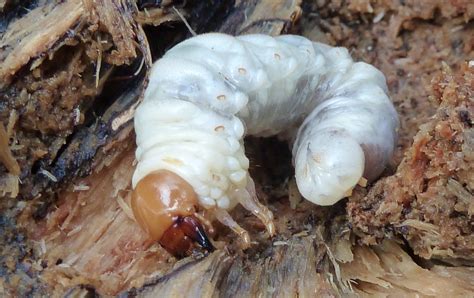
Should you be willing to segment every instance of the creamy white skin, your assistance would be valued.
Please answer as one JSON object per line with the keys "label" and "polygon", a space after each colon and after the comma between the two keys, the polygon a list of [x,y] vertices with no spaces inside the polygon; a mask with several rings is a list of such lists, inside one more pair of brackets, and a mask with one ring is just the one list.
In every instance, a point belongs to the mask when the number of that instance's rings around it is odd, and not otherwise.
{"label": "creamy white skin", "polygon": [[165,169],[174,172],[191,184],[198,195],[201,205],[207,208],[231,209],[245,197],[252,196],[253,183],[248,173],[249,162],[244,153],[243,137],[247,134],[259,136],[269,136],[279,134],[292,142],[297,185],[303,197],[318,205],[332,205],[344,197],[363,177],[372,181],[384,170],[393,152],[398,124],[397,114],[387,94],[387,88],[383,74],[371,65],[353,61],[345,48],[335,48],[297,36],[290,35],[275,37],[263,35],[248,35],[236,37],[215,33],[197,36],[180,43],[154,64],[143,102],[135,113],[135,127],[138,148],[136,154],[138,164],[133,177],[133,188],[146,175],[156,170]]}

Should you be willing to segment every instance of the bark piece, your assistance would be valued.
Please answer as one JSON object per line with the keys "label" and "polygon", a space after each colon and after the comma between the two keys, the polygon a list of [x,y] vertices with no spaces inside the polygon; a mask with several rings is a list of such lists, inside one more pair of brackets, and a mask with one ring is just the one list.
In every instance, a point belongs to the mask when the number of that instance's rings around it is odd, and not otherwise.
{"label": "bark piece", "polygon": [[[48,1],[40,3],[25,15],[9,21],[8,26],[1,36],[0,45],[3,50],[0,55],[0,76],[2,80],[0,88],[0,98],[3,103],[0,107],[0,118],[5,126],[13,113],[18,116],[11,126],[12,150],[20,165],[21,171],[20,178],[22,182],[20,190],[21,197],[28,199],[43,195],[45,201],[51,201],[51,192],[75,175],[89,171],[84,161],[90,162],[98,147],[104,144],[107,136],[111,134],[107,117],[103,112],[110,103],[102,102],[110,99],[99,98],[106,81],[117,67],[131,64],[137,68],[151,63],[150,56],[143,32],[133,18],[136,11],[135,3],[128,1],[85,1],[69,0],[64,2]],[[120,85],[135,84],[134,88],[142,89],[145,71],[135,74],[136,78]],[[127,109],[137,96],[126,99],[116,100]],[[0,177],[6,175],[6,169],[0,165]],[[74,141],[79,140],[83,147],[74,146]],[[96,116],[106,118],[97,121]]]}
{"label": "bark piece", "polygon": [[0,77],[3,78],[1,87],[11,82],[12,78],[20,68],[33,59],[47,52],[64,37],[65,33],[78,25],[82,16],[85,12],[85,8],[82,1],[69,1],[59,4],[52,2],[32,11],[24,17],[10,24],[8,31],[4,34],[0,43],[0,47],[4,49],[0,57]]}

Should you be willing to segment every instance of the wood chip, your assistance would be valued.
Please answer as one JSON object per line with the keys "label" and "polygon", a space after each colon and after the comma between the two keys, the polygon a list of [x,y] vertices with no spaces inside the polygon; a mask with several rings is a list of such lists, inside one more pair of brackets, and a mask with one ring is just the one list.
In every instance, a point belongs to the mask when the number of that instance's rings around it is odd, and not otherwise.
{"label": "wood chip", "polygon": [[14,175],[18,176],[20,173],[20,167],[17,161],[14,157],[10,149],[9,144],[9,140],[8,135],[2,123],[0,123],[0,160],[8,170],[8,171]]}
{"label": "wood chip", "polygon": [[363,177],[362,176],[358,182],[358,185],[362,187],[366,187],[368,182],[369,181],[365,178]]}

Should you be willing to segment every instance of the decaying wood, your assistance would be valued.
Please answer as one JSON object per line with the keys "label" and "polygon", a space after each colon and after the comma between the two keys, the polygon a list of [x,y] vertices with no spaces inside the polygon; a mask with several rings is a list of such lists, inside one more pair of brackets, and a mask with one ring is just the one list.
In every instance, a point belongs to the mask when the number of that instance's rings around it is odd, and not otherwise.
{"label": "decaying wood", "polygon": [[[179,19],[174,9],[174,1],[153,2],[153,5],[164,4],[162,8],[154,6],[143,11],[138,11],[134,1],[83,1],[71,0],[58,3],[52,0],[35,7],[23,17],[6,21],[8,26],[4,34],[0,31],[0,45],[7,50],[0,53],[0,69],[8,79],[0,90],[0,98],[7,104],[0,106],[0,119],[7,119],[8,113],[15,112],[20,115],[14,125],[12,142],[16,144],[13,154],[21,157],[20,161],[22,184],[20,198],[29,199],[41,196],[37,217],[44,216],[48,206],[54,201],[55,191],[64,186],[75,177],[87,175],[104,156],[113,155],[114,143],[127,137],[132,130],[130,122],[141,93],[146,85],[147,71],[151,63],[150,49],[142,25],[170,23]],[[214,1],[210,3],[204,1],[183,5],[179,1],[177,7],[190,21],[191,25],[198,31],[206,30],[218,22],[216,15],[230,4],[224,1]],[[185,30],[175,30],[158,37],[154,36],[152,44],[165,49],[169,44],[185,37]],[[5,168],[0,164],[0,181],[7,181]],[[49,26],[38,27],[34,20],[38,17]],[[154,55],[161,53],[153,45]],[[62,11],[68,12],[62,19]],[[3,189],[8,185],[2,183]]]}
{"label": "decaying wood", "polygon": [[17,176],[20,174],[20,169],[18,163],[11,153],[11,150],[9,146],[9,138],[7,132],[1,123],[0,124],[0,162],[2,162],[10,173]]}
{"label": "decaying wood", "polygon": [[82,1],[69,1],[59,4],[52,2],[33,11],[12,24],[2,38],[0,43],[0,47],[4,49],[1,53],[0,75],[3,79],[1,83],[0,87],[11,82],[13,76],[18,70],[32,59],[48,52],[65,34],[69,30],[73,30],[79,24],[81,17],[85,12],[85,8]]}
{"label": "decaying wood", "polygon": [[169,274],[147,284],[139,290],[131,290],[127,295],[142,297],[174,297],[178,296],[195,297],[298,297],[331,296],[336,293],[327,279],[322,274],[317,272],[317,266],[324,254],[317,255],[312,237],[296,238],[288,240],[284,245],[277,245],[268,253],[272,256],[251,260],[236,256],[232,257],[223,251],[218,251],[200,260],[190,262],[180,266]]}
{"label": "decaying wood", "polygon": [[50,283],[51,287],[58,291],[77,284],[84,284],[92,286],[101,293],[110,295],[133,285],[139,285],[146,276],[159,273],[170,268],[166,261],[169,257],[160,246],[150,242],[146,234],[136,225],[128,208],[130,196],[129,182],[133,171],[134,154],[132,146],[116,157],[114,162],[106,167],[98,174],[94,174],[87,178],[77,181],[70,192],[64,194],[58,204],[58,209],[50,214],[47,219],[32,227],[29,219],[25,219],[31,231],[31,237],[37,241],[38,245],[39,257],[48,264],[48,269],[43,272],[42,278]]}
{"label": "decaying wood", "polygon": [[[151,8],[145,12],[138,11],[134,1],[89,1],[71,0],[60,2],[50,0],[37,6],[20,18],[10,20],[5,32],[0,35],[0,47],[6,49],[0,53],[0,77],[3,77],[0,98],[6,103],[0,107],[0,118],[5,121],[11,112],[19,115],[14,125],[12,140],[15,145],[14,156],[20,156],[21,179],[20,198],[28,199],[39,197],[42,202],[36,217],[44,216],[48,206],[54,201],[55,191],[64,186],[75,177],[87,175],[103,157],[112,154],[113,144],[129,135],[132,129],[130,122],[141,93],[146,85],[147,72],[151,63],[150,48],[142,26],[148,24],[161,24],[180,19],[172,9],[174,1],[164,1],[165,8]],[[198,30],[212,25],[216,12],[229,5],[223,1],[215,1],[211,7],[204,2],[179,7],[183,12],[190,10],[194,18],[191,23]],[[160,36],[153,44],[158,44],[165,48],[172,39]],[[0,180],[7,175],[6,169],[0,164]],[[174,38],[184,38],[185,31],[181,30]],[[35,19],[41,19],[39,26]]]}
{"label": "decaying wood", "polygon": [[365,242],[372,242],[374,238],[383,239],[388,229],[406,239],[416,254],[427,259],[436,258],[472,264],[474,260],[474,197],[471,193],[474,189],[474,130],[473,126],[474,102],[474,69],[465,63],[457,73],[446,67],[444,74],[433,80],[433,99],[440,103],[436,114],[426,123],[421,126],[412,145],[405,153],[405,157],[394,175],[381,180],[372,188],[366,196],[354,196],[348,205],[349,216],[355,230]]}
{"label": "decaying wood", "polygon": [[[283,245],[276,246],[267,258],[263,257],[256,260],[250,260],[240,257],[231,257],[223,252],[216,252],[201,260],[191,261],[176,268],[169,274],[147,284],[139,290],[130,290],[126,296],[151,297],[173,297],[183,295],[191,297],[324,297],[341,295],[346,296],[354,295],[371,298],[375,295],[397,295],[402,296],[413,295],[439,297],[464,297],[471,296],[474,290],[473,267],[449,267],[437,265],[429,269],[425,269],[416,264],[397,242],[387,241],[378,247],[358,246],[352,247],[349,242],[343,242],[346,250],[346,255],[337,254],[337,250],[331,251],[338,244],[333,241],[331,249],[323,241],[317,242],[318,237],[314,236],[292,237]],[[329,258],[326,253],[333,255],[333,259]],[[321,270],[325,265],[327,270]]]}
{"label": "decaying wood", "polygon": [[259,33],[263,34],[276,35],[283,33],[301,17],[301,7],[300,9],[301,0],[286,0],[270,1],[266,0],[262,1],[254,0],[249,1],[236,1],[236,5],[218,31],[233,35]]}
{"label": "decaying wood", "polygon": [[[106,32],[110,34],[116,48],[108,59],[112,64],[121,65],[136,57],[136,45],[133,41],[137,32],[134,29],[132,14],[134,13],[133,2],[121,1],[115,2],[107,0],[95,1],[70,0],[57,3],[52,1],[33,10],[25,16],[12,23],[1,39],[0,46],[3,50],[0,59],[0,75],[3,79],[1,84],[9,84],[16,73],[25,65],[33,59],[44,59],[69,41],[81,30],[86,26],[103,26]],[[37,67],[41,61],[30,64],[30,69]]]}
{"label": "decaying wood", "polygon": [[[422,269],[396,242],[386,242],[374,247],[358,246],[351,232],[352,226],[345,218],[345,206],[337,205],[330,209],[318,207],[296,199],[288,204],[288,185],[280,180],[278,190],[274,182],[276,160],[284,150],[270,149],[257,153],[263,156],[252,160],[265,174],[255,176],[261,190],[260,199],[265,201],[277,216],[275,222],[278,232],[277,239],[268,239],[260,222],[239,208],[233,214],[237,221],[252,234],[253,246],[246,252],[240,251],[237,237],[225,228],[217,226],[218,234],[213,237],[218,250],[206,257],[199,253],[180,261],[173,258],[156,243],[151,243],[135,222],[128,206],[130,195],[130,180],[134,167],[133,113],[146,82],[146,72],[150,62],[149,46],[141,25],[159,25],[178,18],[172,11],[173,1],[163,1],[163,6],[148,6],[138,12],[133,1],[69,1],[43,5],[37,9],[48,15],[63,5],[81,4],[79,22],[71,21],[74,12],[68,12],[64,21],[72,22],[72,30],[63,31],[62,35],[54,31],[46,38],[33,33],[52,28],[30,28],[18,35],[37,44],[29,52],[19,51],[26,62],[8,64],[13,73],[9,79],[13,85],[59,57],[61,47],[83,48],[68,58],[69,69],[77,69],[76,63],[85,54],[91,66],[78,72],[95,91],[87,95],[96,104],[107,84],[118,78],[119,85],[128,85],[88,123],[74,129],[64,146],[53,143],[47,150],[59,152],[57,156],[41,157],[43,169],[49,172],[54,179],[39,173],[31,182],[35,194],[45,194],[44,190],[63,185],[52,208],[41,199],[18,204],[8,201],[10,210],[23,210],[16,228],[0,234],[3,245],[0,250],[0,294],[51,293],[75,297],[94,292],[103,295],[140,296],[148,297],[167,296],[273,296],[337,296],[400,295],[469,296],[474,290],[473,269],[462,267],[428,266]],[[253,33],[279,34],[288,30],[300,15],[300,1],[284,0],[238,1],[230,8],[219,2],[213,6],[206,1],[198,1],[194,9],[178,8],[196,31],[209,30],[234,34]],[[357,28],[350,16],[356,9],[364,21],[368,14],[378,13],[379,23],[386,13],[377,6],[372,7],[368,1],[360,0],[348,6],[351,13],[340,12],[349,16],[349,26],[340,22],[339,15],[334,16],[335,24],[325,22],[338,8],[340,1],[333,1],[314,14],[328,32],[325,36],[315,25],[316,39],[335,41],[344,46],[348,29]],[[0,88],[0,97],[16,96],[26,102],[29,95],[18,90],[8,93]],[[35,247],[32,253],[20,237],[13,237],[24,229]],[[153,41],[166,47],[186,35],[184,26],[175,40]],[[127,73],[113,76],[120,63],[131,63]],[[392,61],[381,56],[383,72],[394,67]],[[121,25],[94,33],[104,25],[98,20]],[[13,245],[18,252],[14,258],[7,245]],[[363,49],[355,54],[364,56],[367,43],[361,42]],[[283,169],[285,178],[290,171],[288,158],[284,163],[289,166]],[[18,39],[8,39],[12,46],[19,47]],[[451,188],[459,194],[459,185],[451,183]],[[0,213],[0,230],[6,225]],[[10,224],[14,216],[4,213]],[[363,23],[368,32],[373,24]],[[102,79],[97,89],[97,72]],[[29,289],[23,291],[23,285],[33,285]],[[78,119],[86,118],[82,110]],[[25,249],[33,259],[25,257]],[[391,75],[389,83],[397,81]],[[76,178],[89,173],[88,177]]]}
{"label": "decaying wood", "polygon": [[[105,105],[98,96],[103,90],[107,80],[118,66],[145,64],[144,70],[151,64],[151,57],[144,33],[133,17],[136,12],[136,7],[133,1],[90,1],[70,0],[61,2],[46,1],[19,18],[10,20],[5,32],[1,35],[0,46],[3,50],[0,55],[0,98],[4,104],[0,108],[1,120],[5,123],[11,113],[19,114],[14,124],[12,137],[14,145],[13,155],[18,158],[21,170],[20,179],[22,183],[20,190],[21,197],[28,198],[43,196],[44,201],[49,201],[54,190],[76,175],[88,172],[87,163],[91,161],[99,147],[104,145],[111,132],[109,119],[102,119],[102,114],[88,115],[102,112],[97,107]],[[124,84],[130,88],[142,89],[145,70]],[[136,93],[134,98],[127,98],[129,107],[136,99]],[[0,166],[0,176],[5,174],[4,168]],[[120,106],[124,106],[124,100],[118,100]]]}
{"label": "decaying wood", "polygon": [[372,297],[376,295],[384,296],[391,295],[401,297],[413,296],[432,297],[471,297],[474,292],[474,269],[470,267],[453,267],[437,265],[429,269],[425,269],[416,264],[408,254],[397,243],[390,241],[385,241],[382,245],[371,248],[364,246],[358,246],[354,248],[354,261],[340,264],[342,280],[346,282],[346,292],[353,292],[363,297]]}
{"label": "decaying wood", "polygon": [[170,14],[166,12],[162,9],[154,9],[146,12],[140,12],[137,16],[137,20],[142,26],[145,25],[149,25],[158,26],[162,24],[168,22],[177,21],[181,20],[177,14]]}

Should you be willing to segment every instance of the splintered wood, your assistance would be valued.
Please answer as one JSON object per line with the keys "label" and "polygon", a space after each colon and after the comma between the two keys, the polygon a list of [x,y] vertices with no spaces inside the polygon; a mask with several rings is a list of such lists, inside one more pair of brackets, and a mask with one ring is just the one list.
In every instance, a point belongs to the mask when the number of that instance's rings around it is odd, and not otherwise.
{"label": "splintered wood", "polygon": [[18,193],[19,189],[19,180],[18,176],[20,173],[20,169],[19,165],[17,161],[12,154],[9,143],[9,135],[3,126],[3,125],[0,121],[0,161],[8,170],[10,172],[3,177],[0,177],[0,198],[7,195],[11,197],[16,197]]}
{"label": "splintered wood", "polygon": [[3,126],[4,125],[0,123],[0,160],[9,171],[12,174],[18,176],[20,173],[20,168],[17,161],[13,156],[10,149],[9,142],[9,137],[7,133],[7,132]]}
{"label": "splintered wood", "polygon": [[123,209],[128,207],[130,196],[130,183],[133,170],[134,150],[130,149],[117,158],[115,162],[101,171],[77,182],[88,187],[61,193],[57,208],[49,214],[47,220],[39,222],[35,227],[28,223],[32,238],[40,244],[40,258],[49,265],[42,275],[42,279],[58,290],[67,288],[77,284],[91,284],[102,293],[112,295],[131,286],[137,286],[143,283],[145,277],[155,274],[167,269],[172,265],[166,262],[170,256],[158,245],[149,241],[147,236]]}
{"label": "splintered wood", "polygon": [[[57,4],[52,2],[44,6],[40,9],[36,9],[25,17],[20,19],[12,25],[0,41],[0,48],[4,49],[0,55],[0,77],[4,78],[0,83],[0,87],[11,81],[12,77],[19,69],[33,58],[37,57],[51,49],[56,42],[63,37],[67,30],[74,29],[84,12],[84,1],[75,0]],[[53,19],[58,21],[51,22]]]}
{"label": "splintered wood", "polygon": [[328,296],[333,294],[333,290],[322,274],[317,273],[317,256],[312,239],[306,238],[296,238],[291,240],[287,246],[281,246],[275,249],[271,258],[250,261],[240,257],[232,257],[222,251],[215,252],[201,260],[190,262],[180,266],[173,272],[155,281],[151,281],[142,290],[133,290],[128,293],[140,297],[175,297],[179,296],[190,297],[254,297],[258,296],[291,297],[297,295],[301,297]]}
{"label": "splintered wood", "polygon": [[347,292],[352,292],[364,297],[372,297],[376,295],[391,295],[400,297],[413,296],[452,297],[471,297],[474,290],[474,281],[472,277],[474,274],[474,269],[470,267],[453,267],[437,265],[428,270],[421,267],[413,261],[411,257],[396,242],[386,241],[381,245],[376,247],[370,248],[366,246],[358,246],[354,247],[354,257],[353,261],[349,263],[341,264],[342,278],[350,288],[346,288]]}

